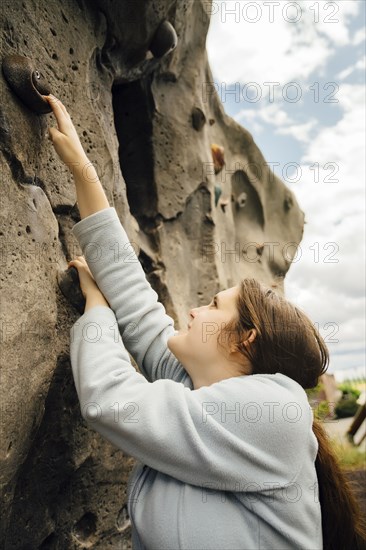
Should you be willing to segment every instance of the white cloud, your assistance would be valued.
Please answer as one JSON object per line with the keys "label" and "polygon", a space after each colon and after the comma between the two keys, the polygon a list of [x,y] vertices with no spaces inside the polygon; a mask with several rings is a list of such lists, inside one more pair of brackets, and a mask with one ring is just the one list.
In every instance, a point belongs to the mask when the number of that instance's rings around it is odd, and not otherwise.
{"label": "white cloud", "polygon": [[365,41],[366,37],[366,29],[365,27],[361,27],[363,28],[358,29],[355,34],[351,43],[354,45],[357,45]]}
{"label": "white cloud", "polygon": [[[365,343],[365,236],[364,228],[365,218],[365,165],[364,161],[365,141],[365,107],[363,86],[345,84],[340,87],[340,106],[344,111],[343,117],[335,126],[321,129],[318,134],[308,145],[307,150],[301,161],[310,163],[319,162],[321,167],[331,160],[339,166],[339,172],[334,176],[340,180],[336,183],[324,183],[324,177],[330,173],[321,169],[319,183],[304,180],[292,186],[308,222],[305,226],[303,239],[300,245],[303,254],[298,262],[292,265],[286,277],[285,286],[288,297],[306,309],[312,319],[318,320],[321,324],[332,320],[339,325],[339,344],[332,344],[330,348],[333,368],[347,367],[351,363],[356,366],[362,360]],[[315,262],[315,253],[319,249],[319,258]],[[338,259],[338,263],[328,263],[333,259]],[[337,252],[333,255],[329,256],[333,251]],[[305,163],[302,168],[306,171]]]}
{"label": "white cloud", "polygon": [[[320,232],[321,228],[349,215],[355,216],[357,212],[364,213],[365,191],[365,171],[364,152],[366,147],[365,138],[366,131],[365,126],[365,88],[361,85],[342,84],[339,91],[339,105],[344,111],[343,117],[333,126],[321,128],[308,144],[302,159],[299,174],[301,174],[300,181],[289,185],[295,193],[300,204],[306,215],[306,220],[312,224],[315,232]],[[315,165],[320,170],[314,170]]]}
{"label": "white cloud", "polygon": [[[350,17],[356,16],[359,12],[360,4],[359,0],[350,0],[338,2],[329,2],[326,0],[320,2],[317,2],[319,10],[319,17],[317,18],[316,12],[313,12],[312,18],[316,23],[317,31],[323,33],[335,46],[343,46],[353,43],[348,24]],[[308,7],[311,4],[307,3]]]}
{"label": "white cloud", "polygon": [[251,121],[253,130],[256,123],[258,126],[258,120],[262,121],[268,124],[275,126],[274,134],[289,135],[301,142],[310,142],[310,132],[318,123],[317,119],[313,118],[302,124],[298,124],[292,119],[288,115],[281,107],[279,103],[272,103],[257,110],[251,109],[243,109],[236,115],[235,120],[242,121],[245,126],[246,121]]}
{"label": "white cloud", "polygon": [[282,126],[285,124],[291,124],[295,122],[294,120],[290,118],[286,112],[281,108],[280,103],[271,103],[257,110],[253,109],[243,109],[237,113],[235,118],[238,120],[243,120],[247,119],[252,120],[258,119],[268,124],[278,126]]}
{"label": "white cloud", "polygon": [[317,119],[313,118],[302,124],[297,124],[295,120],[291,119],[284,109],[282,109],[280,102],[275,103],[271,103],[257,110],[253,109],[243,109],[236,114],[236,120],[243,122],[244,126],[247,121],[251,121],[253,130],[256,123],[258,126],[258,120],[266,123],[275,126],[275,134],[289,135],[301,142],[310,142],[310,132],[318,123]]}
{"label": "white cloud", "polygon": [[366,65],[366,57],[365,55],[362,59],[358,60],[355,64],[350,66],[336,74],[335,77],[338,80],[343,80],[349,76],[349,75],[358,70],[363,71],[365,71]]}
{"label": "white cloud", "polygon": [[[301,18],[296,24],[288,21],[296,18],[296,12],[285,9],[284,5],[275,6],[273,20],[271,20],[269,7],[262,1],[257,0],[258,12],[245,9],[246,3],[230,0],[221,2],[213,1],[212,5],[210,25],[206,41],[210,65],[213,69],[215,77],[221,82],[231,83],[238,82],[256,82],[261,84],[265,81],[279,82],[281,86],[294,80],[305,81],[315,69],[321,75],[326,63],[335,52],[335,46],[343,46],[362,39],[360,31],[352,40],[348,27],[349,17],[357,15],[360,7],[358,0],[350,0],[336,3],[320,2],[312,3],[298,0],[297,4],[301,6],[302,12],[297,15]],[[336,14],[327,4],[334,4],[339,10]],[[310,6],[318,6],[319,11],[318,15]]]}
{"label": "white cloud", "polygon": [[348,67],[337,74],[335,76],[336,79],[339,80],[343,80],[353,73],[355,69],[355,66],[350,66]]}
{"label": "white cloud", "polygon": [[[339,91],[339,105],[344,111],[344,115],[334,126],[322,128],[309,144],[306,151],[301,160],[304,165],[309,164],[319,163],[319,184],[313,183],[313,190],[316,185],[316,193],[309,193],[309,185],[304,181],[296,184],[296,193],[303,204],[309,208],[309,215],[312,220],[324,218],[324,212],[326,205],[333,207],[328,213],[333,220],[341,218],[349,211],[354,212],[364,208],[365,176],[364,152],[366,147],[365,140],[365,90],[363,85],[342,84]],[[332,176],[331,171],[325,168],[328,162],[339,171]],[[328,177],[339,181],[332,183],[327,182]]]}
{"label": "white cloud", "polygon": [[[264,15],[258,22],[251,24],[242,19],[237,23],[231,15],[223,22],[223,10],[212,17],[207,42],[209,60],[214,75],[220,82],[243,84],[256,81],[262,85],[263,96],[269,93],[263,82],[279,82],[281,87],[276,89],[275,102],[241,110],[235,118],[255,133],[261,131],[264,125],[267,131],[290,136],[306,145],[306,150],[299,162],[302,175],[298,183],[285,182],[294,192],[306,218],[300,260],[292,264],[285,280],[285,290],[288,298],[302,308],[319,327],[321,333],[326,340],[330,338],[333,328],[325,323],[337,323],[339,343],[329,343],[331,358],[330,372],[344,368],[364,365],[365,329],[365,301],[364,288],[365,272],[364,213],[365,197],[365,87],[342,82],[335,96],[339,101],[337,107],[341,109],[342,118],[332,126],[322,128],[313,116],[305,124],[289,117],[283,107],[281,93],[277,93],[286,83],[294,81],[305,87],[310,74],[315,81],[324,75],[330,57],[336,55],[340,46],[361,44],[365,37],[365,29],[360,29],[352,36],[349,29],[349,19],[359,13],[360,3],[356,0],[334,3],[341,9],[333,14],[328,2],[305,3],[298,0],[304,8],[304,14],[298,25],[286,22],[283,17],[277,17],[272,24]],[[365,60],[364,56],[331,78],[343,80],[355,71],[364,70]],[[320,23],[314,23],[314,12],[309,9],[310,5],[319,5]],[[339,20],[335,23],[323,21],[326,15]],[[314,180],[317,165],[319,181]],[[326,182],[331,177],[337,181]],[[301,113],[301,101],[297,105]]]}
{"label": "white cloud", "polygon": [[301,124],[295,124],[291,126],[285,127],[278,127],[275,132],[277,134],[286,135],[290,135],[294,138],[301,142],[309,142],[311,138],[310,137],[310,132],[318,123],[316,119],[312,118],[308,122]]}

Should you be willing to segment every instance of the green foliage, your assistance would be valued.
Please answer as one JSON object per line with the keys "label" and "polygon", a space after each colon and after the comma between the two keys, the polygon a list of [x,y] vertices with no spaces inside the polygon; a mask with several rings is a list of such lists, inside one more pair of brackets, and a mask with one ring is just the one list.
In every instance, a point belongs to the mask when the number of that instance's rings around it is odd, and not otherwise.
{"label": "green foliage", "polygon": [[357,400],[361,393],[361,391],[351,385],[352,384],[347,383],[343,383],[338,385],[338,387],[342,392],[344,397],[346,395],[351,395],[355,397],[356,401]]}
{"label": "green foliage", "polygon": [[314,417],[315,418],[321,421],[325,421],[334,420],[335,418],[334,409],[333,404],[326,400],[324,400],[319,402],[317,406],[313,409]]}
{"label": "green foliage", "polygon": [[324,387],[323,383],[319,382],[314,388],[309,388],[305,390],[306,393],[309,399],[315,398]]}
{"label": "green foliage", "polygon": [[359,448],[347,443],[340,442],[335,438],[331,438],[331,444],[339,462],[341,467],[348,470],[365,468],[365,454]]}
{"label": "green foliage", "polygon": [[355,415],[360,405],[356,401],[358,396],[353,395],[349,393],[345,393],[335,407],[335,413],[338,418],[342,418],[351,417]]}
{"label": "green foliage", "polygon": [[[314,413],[314,417],[322,421],[334,420],[338,418],[345,418],[354,416],[357,413],[359,406],[356,402],[362,392],[352,384],[352,380],[347,380],[340,384],[337,384],[337,388],[342,391],[342,396],[338,403],[329,403],[326,399],[317,403],[317,400],[320,393],[324,388],[324,384],[320,381],[314,388],[310,388],[305,390],[309,401],[313,408]],[[316,406],[312,406],[316,402]]]}

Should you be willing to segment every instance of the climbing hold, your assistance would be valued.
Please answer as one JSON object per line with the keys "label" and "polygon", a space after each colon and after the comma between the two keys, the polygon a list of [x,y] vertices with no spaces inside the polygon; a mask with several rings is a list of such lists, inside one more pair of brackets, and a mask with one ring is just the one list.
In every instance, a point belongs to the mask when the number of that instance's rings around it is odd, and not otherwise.
{"label": "climbing hold", "polygon": [[59,287],[64,295],[77,310],[81,313],[85,312],[84,311],[86,301],[81,291],[79,277],[77,269],[73,265],[65,271],[58,273],[57,278]]}
{"label": "climbing hold", "polygon": [[222,169],[225,164],[224,155],[224,147],[221,146],[216,144],[211,144],[211,150],[214,163],[214,166],[215,174],[219,173]]}
{"label": "climbing hold", "polygon": [[223,212],[225,213],[225,209],[229,202],[228,198],[221,198],[219,202],[220,202],[220,205]]}
{"label": "climbing hold", "polygon": [[247,200],[247,193],[243,192],[239,194],[236,199],[236,202],[239,208],[243,208],[246,204]]}
{"label": "climbing hold", "polygon": [[284,200],[283,204],[285,212],[286,211],[288,211],[291,207],[293,205],[293,201],[291,195],[288,194]]}
{"label": "climbing hold", "polygon": [[219,185],[215,185],[215,206],[217,206],[219,199],[222,193],[222,190],[220,186]]}
{"label": "climbing hold", "polygon": [[215,123],[215,119],[211,118],[210,120],[209,118],[209,123],[211,126]]}
{"label": "climbing hold", "polygon": [[149,49],[155,58],[160,58],[167,54],[177,47],[178,39],[175,29],[169,21],[165,20],[159,25],[152,39]]}
{"label": "climbing hold", "polygon": [[197,131],[200,131],[206,122],[206,118],[205,115],[201,109],[195,106],[192,110],[192,115],[191,113],[192,119],[192,124],[193,128]]}
{"label": "climbing hold", "polygon": [[3,73],[9,85],[13,91],[23,102],[31,110],[39,114],[52,113],[52,109],[47,100],[42,97],[42,95],[49,95],[51,91],[47,83],[39,70],[35,68],[33,61],[29,58],[15,54],[12,54],[4,57],[2,64]]}

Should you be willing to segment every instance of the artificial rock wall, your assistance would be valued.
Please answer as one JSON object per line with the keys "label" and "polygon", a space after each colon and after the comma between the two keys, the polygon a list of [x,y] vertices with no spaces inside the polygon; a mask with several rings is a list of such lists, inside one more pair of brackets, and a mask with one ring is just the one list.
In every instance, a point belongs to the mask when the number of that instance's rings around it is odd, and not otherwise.
{"label": "artificial rock wall", "polygon": [[[1,56],[15,53],[33,59],[52,89],[69,111],[88,156],[95,165],[111,205],[115,207],[130,238],[139,245],[139,257],[147,277],[178,326],[187,322],[189,308],[207,303],[215,292],[237,284],[242,276],[255,276],[283,292],[283,280],[292,260],[280,252],[286,243],[300,243],[305,218],[292,192],[270,170],[251,134],[227,115],[214,88],[205,45],[210,19],[209,2],[198,0],[24,0],[3,0],[1,6]],[[46,138],[48,125],[57,125],[52,114],[37,115],[18,99],[1,73],[0,134],[1,182],[0,240],[1,248],[1,547],[9,549],[130,548],[130,527],[126,504],[126,483],[134,461],[87,428],[81,416],[69,359],[69,328],[80,315],[60,291],[57,278],[67,269],[67,261],[81,252],[71,234],[72,225],[80,219],[71,175]],[[177,31],[177,48],[161,58],[154,57],[148,49],[155,32],[162,20],[168,20]],[[212,157],[212,144],[218,145],[224,158]],[[280,242],[270,253],[266,253],[267,243]]]}

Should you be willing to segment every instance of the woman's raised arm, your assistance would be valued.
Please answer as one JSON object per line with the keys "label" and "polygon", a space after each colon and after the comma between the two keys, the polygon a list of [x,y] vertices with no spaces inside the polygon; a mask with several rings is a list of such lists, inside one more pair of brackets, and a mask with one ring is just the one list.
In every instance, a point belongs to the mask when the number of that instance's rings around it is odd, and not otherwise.
{"label": "woman's raised arm", "polygon": [[50,138],[60,159],[68,166],[74,176],[81,221],[75,224],[72,231],[78,241],[95,281],[114,312],[125,347],[134,358],[139,368],[146,378],[151,382],[161,378],[171,378],[193,389],[192,380],[181,364],[167,347],[167,339],[175,332],[173,319],[166,314],[164,306],[158,300],[158,296],[147,280],[141,265],[114,208],[110,206],[94,167],[85,154],[70,116],[62,102],[53,96],[43,96],[49,101],[58,124],[58,128],[49,128]]}

